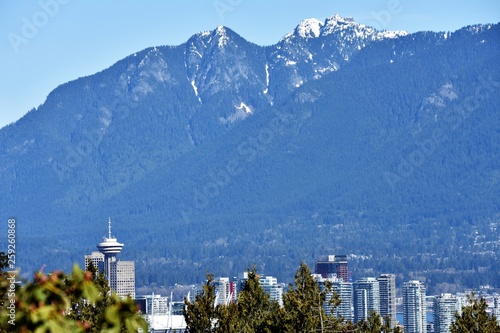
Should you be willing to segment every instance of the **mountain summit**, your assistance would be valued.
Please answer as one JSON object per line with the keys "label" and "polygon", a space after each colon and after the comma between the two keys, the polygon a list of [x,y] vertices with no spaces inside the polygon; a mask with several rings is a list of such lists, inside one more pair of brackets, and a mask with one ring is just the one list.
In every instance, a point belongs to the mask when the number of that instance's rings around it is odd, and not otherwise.
{"label": "mountain summit", "polygon": [[371,40],[387,38],[394,38],[408,35],[407,31],[378,31],[375,29],[365,25],[355,22],[352,17],[343,17],[337,14],[336,14],[326,18],[325,22],[321,22],[320,20],[313,18],[304,20],[298,25],[294,31],[285,36],[287,38],[292,35],[293,35],[307,39],[312,38],[324,37],[329,35],[336,34],[349,40],[356,38],[364,40]]}
{"label": "mountain summit", "polygon": [[135,255],[138,285],[200,281],[207,270],[222,275],[234,274],[256,264],[261,271],[288,282],[298,262],[331,253],[348,253],[355,277],[364,275],[369,267],[376,272],[394,272],[405,278],[428,276],[430,290],[443,282],[470,287],[494,282],[499,262],[498,187],[499,87],[500,25],[469,26],[452,33],[424,32],[415,33],[380,31],[335,14],[324,21],[306,19],[276,44],[264,47],[253,44],[225,26],[195,34],[183,45],[152,47],[132,54],[99,73],[66,83],[52,90],[45,103],[15,123],[0,130],[0,188],[3,219],[18,218],[19,264],[26,276],[45,263],[48,269],[67,268],[95,248],[109,215],[116,221],[115,230],[125,244],[124,256]]}

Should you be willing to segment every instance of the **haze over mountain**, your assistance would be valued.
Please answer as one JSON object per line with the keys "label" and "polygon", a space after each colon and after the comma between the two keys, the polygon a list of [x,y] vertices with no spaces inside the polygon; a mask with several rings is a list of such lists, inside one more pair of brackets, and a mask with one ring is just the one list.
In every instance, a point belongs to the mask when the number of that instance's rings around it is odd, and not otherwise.
{"label": "haze over mountain", "polygon": [[400,274],[397,279],[422,278],[433,289],[499,283],[499,168],[500,24],[467,26],[455,32],[423,32],[415,33],[380,31],[357,23],[352,19],[334,15],[323,21],[306,19],[274,45],[263,47],[250,43],[225,26],[196,34],[180,46],[155,46],[131,55],[99,73],[68,82],[52,90],[45,103],[15,123],[0,130],[0,188],[3,220],[14,215],[18,220],[18,263],[26,275],[42,266],[67,269],[75,261],[83,264],[83,255],[95,250],[106,230],[108,215],[113,221],[113,233],[125,245],[121,258],[136,259],[137,285],[199,282],[207,271],[228,276],[255,264],[260,272],[288,281],[302,259],[311,264],[318,256],[335,253],[350,254],[353,278],[387,272]]}

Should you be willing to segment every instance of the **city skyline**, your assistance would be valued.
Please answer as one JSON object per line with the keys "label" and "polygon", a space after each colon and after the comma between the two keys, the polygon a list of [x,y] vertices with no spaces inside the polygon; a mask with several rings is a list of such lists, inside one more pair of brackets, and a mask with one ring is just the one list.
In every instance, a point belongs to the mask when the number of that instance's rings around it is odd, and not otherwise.
{"label": "city skyline", "polygon": [[[461,306],[466,305],[465,295],[460,298],[452,294],[448,293],[427,297],[425,284],[417,280],[405,281],[401,287],[402,295],[402,313],[396,310],[396,275],[392,273],[384,273],[376,277],[362,277],[352,282],[337,277],[333,271],[347,272],[348,260],[346,255],[327,255],[316,260],[316,270],[319,262],[320,271],[328,272],[328,277],[324,278],[319,272],[310,274],[323,291],[327,282],[331,284],[331,290],[327,295],[323,307],[326,313],[331,313],[337,318],[342,318],[356,323],[368,319],[372,312],[378,313],[382,318],[390,317],[392,329],[398,325],[404,326],[405,330],[410,333],[426,333],[430,324],[435,333],[448,333],[456,311],[460,312]],[[104,241],[97,246],[101,252],[95,251],[90,255],[85,255],[85,269],[89,260],[100,269],[104,269],[108,260],[110,261],[110,268],[108,277],[111,289],[121,297],[131,297],[144,312],[145,316],[152,316],[167,317],[172,321],[173,309],[169,304],[173,304],[169,298],[153,293],[149,295],[135,295],[135,268],[134,261],[125,261],[117,260],[116,256],[120,251],[124,244],[118,243],[116,238],[111,234],[111,219],[108,219],[108,237],[103,237]],[[238,296],[248,278],[249,271],[245,271],[234,278],[218,276],[213,281],[215,288],[215,303],[221,305],[237,302]],[[280,283],[274,276],[257,274],[259,282],[265,293],[269,295],[271,301],[275,301],[282,306],[285,283]],[[329,302],[335,292],[341,301],[340,305],[334,308]],[[500,311],[500,297],[494,297],[493,314]],[[433,322],[428,321],[428,304],[431,299],[432,303]],[[403,322],[398,322],[397,313],[403,315]],[[339,270],[339,261],[341,265]]]}

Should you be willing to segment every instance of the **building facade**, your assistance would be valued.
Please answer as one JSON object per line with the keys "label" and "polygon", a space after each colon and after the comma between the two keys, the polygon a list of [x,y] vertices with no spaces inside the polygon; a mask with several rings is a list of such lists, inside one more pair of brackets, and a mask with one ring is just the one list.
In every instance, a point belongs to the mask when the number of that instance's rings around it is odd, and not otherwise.
{"label": "building facade", "polygon": [[229,277],[219,277],[214,280],[216,297],[216,304],[226,304],[231,303],[236,301],[237,297],[237,283],[234,281],[230,281]]}
{"label": "building facade", "polygon": [[259,282],[265,292],[270,296],[270,300],[272,301],[276,301],[281,306],[283,306],[283,287],[280,283],[279,285],[276,277],[271,276],[267,276],[263,275],[259,277]]}
{"label": "building facade", "polygon": [[458,298],[451,294],[442,294],[434,298],[434,305],[433,309],[434,313],[434,325],[435,333],[449,333],[451,324],[454,320],[454,316],[455,312],[461,312],[461,303]]}
{"label": "building facade", "polygon": [[[348,320],[353,321],[353,312],[352,308],[353,292],[352,282],[345,282],[341,279],[339,279],[335,276],[328,278],[324,278],[319,274],[313,274],[314,279],[318,284],[322,290],[324,290],[326,281],[332,284],[332,289],[326,296],[325,302],[323,306],[325,313],[329,315],[332,314],[337,318],[343,318],[344,320]],[[333,304],[329,304],[335,292],[337,294],[341,302],[337,307],[334,307]]]}
{"label": "building facade", "polygon": [[353,295],[354,317],[354,321],[355,323],[363,320],[367,320],[371,312],[380,313],[380,298],[379,283],[376,278],[370,277],[360,279],[353,283]]}
{"label": "building facade", "polygon": [[111,290],[115,291],[118,296],[123,297],[135,298],[135,263],[132,261],[124,261],[119,260],[112,262],[110,267],[109,282]]}
{"label": "building facade", "polygon": [[[282,306],[283,304],[283,285],[278,283],[277,278],[270,276],[262,275],[258,275],[259,283],[263,289],[265,293],[269,295],[271,301],[275,301]],[[244,288],[245,284],[248,279],[248,271],[238,275],[237,284],[237,289],[238,294]]]}
{"label": "building facade", "polygon": [[320,275],[324,278],[329,278],[335,274],[337,278],[341,279],[345,282],[349,281],[348,263],[348,259],[347,255],[330,255],[326,258],[321,260],[316,261],[315,266],[315,273]]}
{"label": "building facade", "polygon": [[394,274],[381,274],[377,279],[379,283],[380,303],[380,316],[384,319],[385,317],[389,317],[391,321],[391,328],[394,328],[397,323],[396,312],[396,278]]}
{"label": "building facade", "polygon": [[168,315],[169,311],[168,304],[168,298],[160,295],[151,294],[153,295],[143,295],[135,297],[135,302],[142,314],[147,315]]}
{"label": "building facade", "polygon": [[88,269],[89,263],[89,259],[90,261],[97,270],[98,274],[99,273],[103,272],[104,268],[104,256],[101,252],[95,251],[89,255],[85,255],[85,260],[84,265],[86,272]]}
{"label": "building facade", "polygon": [[405,282],[403,286],[403,316],[405,333],[427,333],[426,306],[426,290],[424,284],[416,280],[413,281]]}

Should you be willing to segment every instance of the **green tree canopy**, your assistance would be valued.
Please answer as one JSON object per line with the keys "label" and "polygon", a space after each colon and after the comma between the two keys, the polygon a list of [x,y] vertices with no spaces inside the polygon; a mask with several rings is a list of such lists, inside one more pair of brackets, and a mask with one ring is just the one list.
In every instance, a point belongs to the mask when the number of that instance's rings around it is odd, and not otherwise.
{"label": "green tree canopy", "polygon": [[476,295],[473,292],[471,295],[467,295],[469,305],[462,307],[462,314],[455,313],[455,321],[450,325],[450,333],[500,333],[500,328],[494,315],[491,316],[486,312],[487,304],[484,298],[478,299]]}
{"label": "green tree canopy", "polygon": [[324,332],[324,324],[326,319],[326,315],[323,308],[323,305],[326,299],[326,295],[329,291],[328,287],[323,292],[312,276],[310,269],[305,263],[301,263],[299,268],[295,275],[294,281],[295,285],[289,285],[288,291],[284,296],[284,307],[287,314],[287,320],[285,326],[287,332],[311,332],[319,330],[320,332]]}
{"label": "green tree canopy", "polygon": [[191,301],[185,297],[185,306],[183,310],[183,314],[185,318],[188,332],[195,333],[207,333],[212,332],[213,324],[216,318],[215,305],[215,290],[216,288],[213,279],[213,274],[206,274],[206,283],[203,285],[201,294],[195,296],[195,300]]}
{"label": "green tree canopy", "polygon": [[[318,285],[306,264],[302,263],[296,273],[294,283],[283,296],[283,307],[274,301],[270,301],[269,295],[265,293],[259,281],[259,277],[255,268],[248,272],[248,278],[234,303],[215,305],[215,285],[212,274],[207,274],[207,283],[203,286],[201,294],[196,296],[194,301],[185,299],[184,315],[187,325],[188,332],[235,333],[292,333],[317,332],[328,333],[332,332],[383,333],[401,333],[402,331],[398,328],[391,329],[389,317],[383,321],[379,314],[372,313],[366,322],[361,322],[354,324],[341,318],[336,318],[331,314],[326,314],[323,307],[328,294],[333,292],[331,283],[326,282],[323,289]],[[340,298],[334,293],[330,300],[330,305],[336,306],[340,305]]]}

